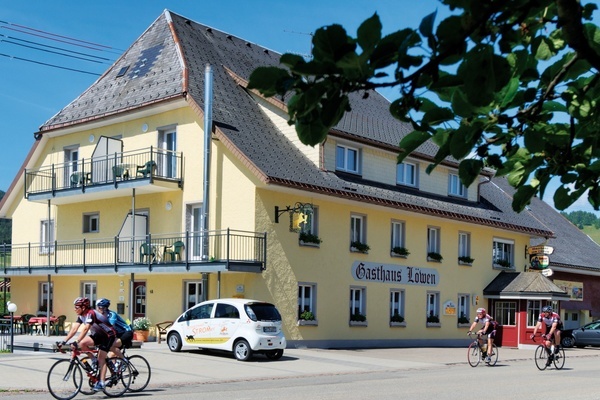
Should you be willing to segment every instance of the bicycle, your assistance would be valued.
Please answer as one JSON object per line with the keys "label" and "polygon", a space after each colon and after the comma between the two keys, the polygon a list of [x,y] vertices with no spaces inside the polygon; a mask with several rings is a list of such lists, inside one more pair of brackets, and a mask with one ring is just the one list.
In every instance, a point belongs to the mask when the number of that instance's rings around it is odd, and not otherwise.
{"label": "bicycle", "polygon": [[[93,368],[88,361],[84,362],[87,357],[80,357],[81,354],[87,354],[83,352],[78,348],[72,349],[71,344],[58,342],[57,341],[56,346],[61,353],[66,353],[62,346],[69,346],[71,353],[70,359],[60,360],[53,364],[48,373],[47,380],[47,386],[52,396],[59,400],[69,400],[75,397],[78,393],[89,394],[95,393],[93,387],[99,379],[99,375],[98,368]],[[123,363],[119,358],[107,358],[106,362],[107,366],[107,375],[103,392],[110,397],[117,397],[126,392],[131,382],[131,370],[128,363]],[[92,350],[91,353],[97,353],[97,350]],[[88,381],[84,384],[84,377]]]}
{"label": "bicycle", "polygon": [[[534,359],[536,366],[539,370],[544,370],[553,364],[554,364],[555,368],[559,370],[563,368],[566,360],[564,349],[562,347],[555,353],[554,334],[550,339],[546,339],[544,335],[539,335],[543,337],[543,340],[541,344],[537,346],[534,355]],[[546,344],[546,340],[548,340],[551,342],[551,346],[549,349]],[[532,335],[531,339],[536,343],[536,336],[540,334],[538,334],[535,336]]]}
{"label": "bicycle", "polygon": [[[480,341],[482,336],[478,333],[477,335],[471,344],[469,345],[467,354],[468,362],[472,367],[477,367],[482,360],[488,365],[493,366],[497,364],[499,353],[496,344],[492,344],[492,353],[489,357],[489,361],[488,362],[487,345],[481,345]],[[473,335],[472,332],[467,333],[471,339]]]}

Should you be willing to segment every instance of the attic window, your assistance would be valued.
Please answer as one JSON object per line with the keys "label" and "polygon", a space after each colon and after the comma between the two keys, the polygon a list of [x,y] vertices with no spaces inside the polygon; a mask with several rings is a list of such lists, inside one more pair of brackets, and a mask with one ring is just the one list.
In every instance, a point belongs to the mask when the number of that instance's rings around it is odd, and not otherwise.
{"label": "attic window", "polygon": [[129,68],[129,66],[124,66],[126,67],[122,67],[119,71],[116,77],[120,77],[124,76]]}

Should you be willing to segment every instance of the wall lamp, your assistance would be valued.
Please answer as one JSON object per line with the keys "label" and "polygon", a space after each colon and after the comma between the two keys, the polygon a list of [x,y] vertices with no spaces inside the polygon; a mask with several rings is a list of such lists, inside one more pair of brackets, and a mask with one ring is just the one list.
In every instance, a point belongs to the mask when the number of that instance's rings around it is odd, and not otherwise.
{"label": "wall lamp", "polygon": [[277,206],[275,206],[275,223],[279,223],[279,219],[282,214],[287,212],[290,216],[290,232],[299,232],[301,224],[310,224],[312,216],[314,212],[313,204],[307,203],[296,202],[294,206],[287,206],[281,209]]}

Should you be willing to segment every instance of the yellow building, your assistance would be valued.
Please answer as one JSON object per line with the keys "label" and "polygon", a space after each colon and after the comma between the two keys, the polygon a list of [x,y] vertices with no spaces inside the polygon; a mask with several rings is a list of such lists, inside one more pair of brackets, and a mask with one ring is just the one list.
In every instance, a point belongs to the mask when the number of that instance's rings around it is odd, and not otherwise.
{"label": "yellow building", "polygon": [[176,318],[182,311],[201,300],[222,297],[248,297],[274,302],[283,315],[286,336],[290,345],[339,346],[450,344],[463,341],[476,307],[489,306],[482,290],[503,271],[524,272],[528,261],[525,249],[531,238],[551,238],[554,234],[529,213],[515,214],[511,209],[511,197],[498,187],[487,172],[469,189],[459,183],[456,161],[446,160],[429,175],[424,171],[438,149],[428,142],[402,164],[396,165],[399,141],[411,129],[388,115],[389,102],[375,92],[367,98],[352,97],[352,109],[323,143],[315,148],[303,146],[287,122],[284,103],[277,99],[265,99],[246,88],[248,76],[259,65],[278,65],[280,55],[252,43],[165,11],[90,88],[41,126],[28,158],[0,205],[0,216],[13,219],[13,245],[2,250],[3,276],[11,278],[11,294],[21,313],[48,312],[74,320],[72,304],[74,297],[110,298],[114,308],[125,317],[147,316],[155,323]]}

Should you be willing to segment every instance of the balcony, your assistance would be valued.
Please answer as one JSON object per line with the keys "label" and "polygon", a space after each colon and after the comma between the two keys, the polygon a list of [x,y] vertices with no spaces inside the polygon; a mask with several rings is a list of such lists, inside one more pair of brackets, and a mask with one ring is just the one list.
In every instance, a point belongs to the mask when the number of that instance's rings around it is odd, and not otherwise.
{"label": "balcony", "polygon": [[228,230],[189,232],[129,237],[120,236],[104,239],[46,243],[8,244],[0,245],[0,266],[6,275],[34,275],[43,276],[49,274],[68,275],[130,273],[170,273],[236,271],[261,273],[266,267],[266,233]]}
{"label": "balcony", "polygon": [[24,174],[25,184],[25,197],[30,201],[45,202],[50,199],[55,204],[63,204],[117,197],[131,194],[131,188],[140,189],[139,194],[177,190],[182,187],[183,177],[183,157],[182,153],[152,147],[128,152],[117,152],[71,162],[46,166],[36,169],[26,169]]}

